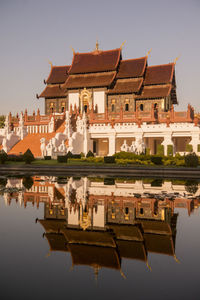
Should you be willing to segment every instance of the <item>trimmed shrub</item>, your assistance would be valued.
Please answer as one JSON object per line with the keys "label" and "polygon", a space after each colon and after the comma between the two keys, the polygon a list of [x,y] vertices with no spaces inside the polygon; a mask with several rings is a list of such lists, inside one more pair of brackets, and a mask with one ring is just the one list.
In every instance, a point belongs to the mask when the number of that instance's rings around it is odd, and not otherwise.
{"label": "trimmed shrub", "polygon": [[51,160],[51,156],[44,156],[44,160]]}
{"label": "trimmed shrub", "polygon": [[82,159],[83,157],[84,159],[85,155],[82,151],[80,154]]}
{"label": "trimmed shrub", "polygon": [[34,156],[31,151],[32,150],[28,149],[27,150],[23,155],[23,160],[24,160],[26,164],[31,164],[31,162],[35,160]]}
{"label": "trimmed shrub", "polygon": [[164,156],[164,146],[160,144],[160,145],[157,146],[157,153],[156,154],[160,156]]}
{"label": "trimmed shrub", "polygon": [[145,150],[145,154],[148,155],[150,155],[150,148],[146,148]]}
{"label": "trimmed shrub", "polygon": [[30,187],[32,187],[34,182],[33,181],[32,177],[28,176],[26,177],[24,177],[22,183],[23,181],[23,186],[28,190],[32,188]]}
{"label": "trimmed shrub", "polygon": [[193,146],[189,144],[187,144],[186,147],[186,152],[192,152],[193,150]]}
{"label": "trimmed shrub", "polygon": [[151,182],[151,186],[154,187],[161,187],[163,183],[163,180],[161,179],[155,179]]}
{"label": "trimmed shrub", "polygon": [[57,162],[62,163],[67,163],[68,159],[67,155],[61,156],[58,155],[57,158]]}
{"label": "trimmed shrub", "polygon": [[8,160],[8,156],[6,152],[3,150],[1,150],[0,155],[0,163],[3,164]]}
{"label": "trimmed shrub", "polygon": [[197,147],[197,151],[200,152],[200,144],[198,144]]}
{"label": "trimmed shrub", "polygon": [[90,157],[94,157],[94,155],[92,151],[90,150],[89,150],[86,156],[87,158]]}
{"label": "trimmed shrub", "polygon": [[197,167],[198,165],[198,156],[194,153],[190,153],[188,154],[184,157],[185,161],[185,166],[188,167]]}
{"label": "trimmed shrub", "polygon": [[195,180],[187,180],[185,184],[185,190],[190,193],[193,194],[195,194],[197,192],[198,188],[198,182]]}
{"label": "trimmed shrub", "polygon": [[115,180],[116,179],[112,178],[106,177],[108,178],[104,178],[104,185],[114,185],[115,184]]}
{"label": "trimmed shrub", "polygon": [[81,155],[79,154],[72,154],[72,158],[77,159],[81,159]]}
{"label": "trimmed shrub", "polygon": [[151,156],[150,160],[152,160],[150,161],[156,165],[163,165],[163,158],[160,156]]}
{"label": "trimmed shrub", "polygon": [[73,155],[69,150],[68,153],[66,155],[67,158],[72,158],[73,156]]}
{"label": "trimmed shrub", "polygon": [[20,162],[24,161],[23,156],[24,155],[15,155],[11,154],[9,155],[8,156],[8,161],[11,161]]}
{"label": "trimmed shrub", "polygon": [[0,186],[1,186],[5,187],[7,183],[7,178],[5,177],[1,178],[0,179]]}
{"label": "trimmed shrub", "polygon": [[167,145],[167,156],[173,156],[173,145]]}
{"label": "trimmed shrub", "polygon": [[115,163],[115,157],[113,156],[105,156],[104,159],[104,163]]}

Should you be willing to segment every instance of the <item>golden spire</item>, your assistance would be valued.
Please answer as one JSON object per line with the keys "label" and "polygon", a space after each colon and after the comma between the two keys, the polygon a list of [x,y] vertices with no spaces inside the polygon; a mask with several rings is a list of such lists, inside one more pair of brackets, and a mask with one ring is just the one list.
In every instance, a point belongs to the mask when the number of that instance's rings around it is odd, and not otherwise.
{"label": "golden spire", "polygon": [[71,46],[70,45],[71,50],[72,48],[73,54],[75,54],[75,51],[73,47]]}
{"label": "golden spire", "polygon": [[180,57],[180,55],[174,59],[174,63],[175,65],[177,61]]}
{"label": "golden spire", "polygon": [[147,53],[146,57],[147,56],[148,57],[152,50],[152,47]]}
{"label": "golden spire", "polygon": [[120,269],[120,273],[123,278],[126,279],[126,277],[122,270],[123,269]]}
{"label": "golden spire", "polygon": [[98,38],[96,41],[96,49],[94,50],[99,51],[99,47]]}
{"label": "golden spire", "polygon": [[120,49],[122,50],[123,47],[126,42],[126,40],[121,44]]}
{"label": "golden spire", "polygon": [[51,61],[49,59],[48,63],[49,63],[52,69],[53,65]]}
{"label": "golden spire", "polygon": [[180,262],[174,253],[174,258],[177,263],[181,263]]}
{"label": "golden spire", "polygon": [[146,263],[146,264],[149,270],[152,271],[152,269],[149,264],[147,260]]}

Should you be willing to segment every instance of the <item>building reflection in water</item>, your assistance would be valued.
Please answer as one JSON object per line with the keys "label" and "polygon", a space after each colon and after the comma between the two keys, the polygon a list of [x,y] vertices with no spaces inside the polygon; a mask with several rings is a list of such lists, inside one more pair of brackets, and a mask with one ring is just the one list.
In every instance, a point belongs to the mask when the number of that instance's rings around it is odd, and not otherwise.
{"label": "building reflection in water", "polygon": [[61,251],[70,252],[73,265],[88,265],[93,267],[96,275],[101,268],[105,267],[119,270],[124,277],[121,267],[123,258],[143,261],[151,269],[148,263],[148,253],[152,252],[172,256],[178,262],[175,253],[176,229],[178,214],[174,212],[175,208],[185,208],[189,215],[200,206],[200,190],[196,181],[167,181],[148,179],[144,180],[103,178],[60,178],[44,177],[23,178],[8,178],[3,193],[7,206],[14,199],[26,207],[29,202],[39,207],[40,203],[44,203],[44,219],[38,220],[44,229],[44,236],[47,240],[51,251]]}

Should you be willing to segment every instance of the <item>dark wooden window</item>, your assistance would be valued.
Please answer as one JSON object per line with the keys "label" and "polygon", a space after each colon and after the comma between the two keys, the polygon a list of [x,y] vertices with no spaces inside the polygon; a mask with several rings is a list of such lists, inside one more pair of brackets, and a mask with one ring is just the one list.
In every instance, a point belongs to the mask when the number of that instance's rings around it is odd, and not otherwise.
{"label": "dark wooden window", "polygon": [[129,104],[127,102],[125,105],[125,111],[129,111]]}
{"label": "dark wooden window", "polygon": [[140,111],[143,111],[144,107],[143,104],[140,104]]}
{"label": "dark wooden window", "polygon": [[115,106],[116,105],[112,104],[111,109],[112,112],[116,111],[115,110]]}

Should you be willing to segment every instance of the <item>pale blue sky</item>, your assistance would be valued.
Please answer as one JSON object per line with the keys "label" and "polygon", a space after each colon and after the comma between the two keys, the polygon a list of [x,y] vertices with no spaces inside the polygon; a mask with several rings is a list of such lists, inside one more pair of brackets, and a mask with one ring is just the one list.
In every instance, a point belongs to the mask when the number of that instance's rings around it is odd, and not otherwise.
{"label": "pale blue sky", "polygon": [[73,56],[71,46],[78,52],[86,52],[94,49],[97,37],[102,50],[118,48],[125,39],[126,41],[122,54],[124,59],[142,57],[152,48],[148,61],[149,65],[170,63],[180,55],[176,68],[177,91],[179,103],[179,110],[185,109],[189,101],[199,112],[200,60],[200,0],[125,0],[121,1],[115,0],[86,0],[82,1],[54,0],[0,0],[0,85],[1,89],[0,98],[1,109],[0,114],[15,113],[27,108],[30,113],[38,107],[44,112],[43,99],[37,100],[34,94],[39,93],[44,89],[43,79],[47,78],[50,70],[49,59],[55,65],[61,65],[70,64]]}

